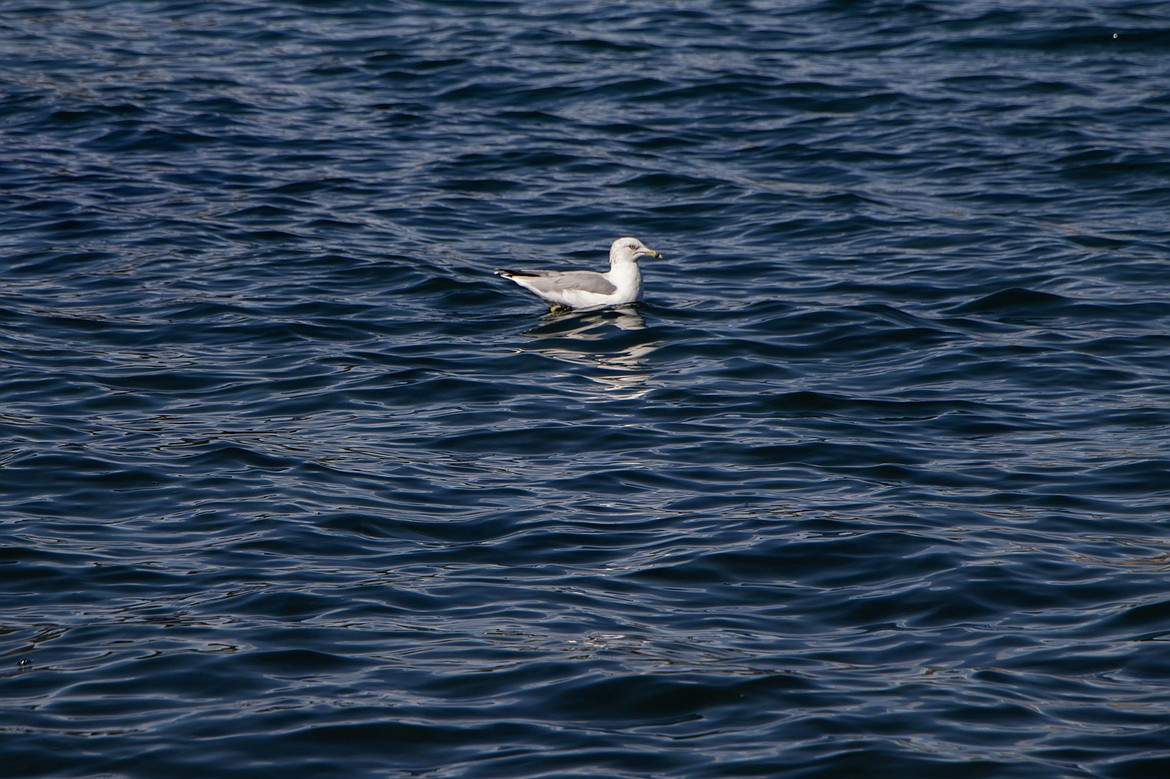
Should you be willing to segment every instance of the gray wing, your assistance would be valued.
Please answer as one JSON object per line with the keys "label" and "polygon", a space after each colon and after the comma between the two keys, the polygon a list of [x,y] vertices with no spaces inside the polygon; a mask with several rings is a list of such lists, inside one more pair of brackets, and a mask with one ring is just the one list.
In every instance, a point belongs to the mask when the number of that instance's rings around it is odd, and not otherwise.
{"label": "gray wing", "polygon": [[599,273],[590,271],[504,271],[500,275],[515,276],[532,290],[544,293],[562,293],[575,290],[604,295],[613,294],[617,288]]}

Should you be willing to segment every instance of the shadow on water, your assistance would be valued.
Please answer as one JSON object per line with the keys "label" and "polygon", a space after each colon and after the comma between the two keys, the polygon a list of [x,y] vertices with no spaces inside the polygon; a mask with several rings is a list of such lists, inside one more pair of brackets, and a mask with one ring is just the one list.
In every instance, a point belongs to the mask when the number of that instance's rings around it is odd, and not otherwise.
{"label": "shadow on water", "polygon": [[645,319],[632,304],[598,310],[555,312],[546,314],[538,325],[525,331],[524,335],[530,339],[531,345],[526,351],[534,351],[548,358],[594,369],[583,375],[591,381],[602,386],[608,397],[637,398],[649,391],[648,380],[652,375],[645,362],[647,357],[661,346],[661,342],[649,336]]}

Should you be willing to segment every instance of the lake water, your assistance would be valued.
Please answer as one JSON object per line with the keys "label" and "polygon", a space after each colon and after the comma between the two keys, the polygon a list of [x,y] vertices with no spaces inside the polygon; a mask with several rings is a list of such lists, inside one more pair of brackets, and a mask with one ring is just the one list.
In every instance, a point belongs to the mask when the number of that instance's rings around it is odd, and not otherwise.
{"label": "lake water", "polygon": [[[1170,776],[1170,5],[1163,2],[509,2],[14,1],[0,15],[0,757],[6,777],[311,778],[737,777],[1130,778]],[[636,307],[559,315],[491,271],[498,267],[603,269],[610,240],[633,234],[666,256],[643,262],[647,295]]]}

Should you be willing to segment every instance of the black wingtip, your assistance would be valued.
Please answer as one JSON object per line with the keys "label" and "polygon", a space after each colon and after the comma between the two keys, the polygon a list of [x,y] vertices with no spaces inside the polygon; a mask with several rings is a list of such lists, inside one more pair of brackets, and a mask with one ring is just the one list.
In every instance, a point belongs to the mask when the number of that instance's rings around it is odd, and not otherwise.
{"label": "black wingtip", "polygon": [[498,275],[507,277],[512,276],[532,277],[540,274],[523,271],[507,269],[498,269],[494,272]]}

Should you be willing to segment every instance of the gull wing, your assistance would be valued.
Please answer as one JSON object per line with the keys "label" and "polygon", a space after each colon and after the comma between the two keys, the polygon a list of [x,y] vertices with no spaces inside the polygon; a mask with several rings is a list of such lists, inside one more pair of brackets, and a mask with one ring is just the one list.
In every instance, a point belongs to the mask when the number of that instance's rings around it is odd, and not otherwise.
{"label": "gull wing", "polygon": [[526,271],[502,270],[496,272],[502,276],[508,278],[540,294],[563,294],[567,292],[580,291],[602,295],[611,295],[618,289],[600,273],[589,271]]}

